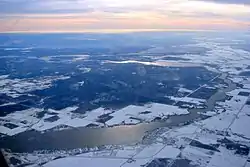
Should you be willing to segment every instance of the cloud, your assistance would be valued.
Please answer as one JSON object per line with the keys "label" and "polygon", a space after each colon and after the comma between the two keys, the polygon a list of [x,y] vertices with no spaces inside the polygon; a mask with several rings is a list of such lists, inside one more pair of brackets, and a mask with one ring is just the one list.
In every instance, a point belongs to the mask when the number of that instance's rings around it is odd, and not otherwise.
{"label": "cloud", "polygon": [[[236,28],[249,26],[250,18],[250,1],[248,5],[243,5],[245,0],[235,1],[231,0],[161,0],[80,0],[0,0],[0,23],[2,27],[0,31],[6,31],[11,25],[15,24],[15,31],[21,30],[23,31],[28,30],[30,31],[35,30],[39,31],[46,30],[61,30],[65,29],[70,30],[95,29],[102,28],[107,29],[124,28],[128,29],[133,28],[147,29],[184,28],[225,27],[232,27]],[[14,20],[19,20],[18,23]]]}
{"label": "cloud", "polygon": [[0,20],[1,25],[6,25],[0,27],[0,31],[10,31],[14,32],[18,31],[27,32],[79,32],[100,31],[112,29],[113,30],[122,30],[126,29],[139,30],[146,29],[150,30],[154,29],[155,30],[184,29],[197,30],[230,29],[240,29],[250,25],[250,22],[238,21],[232,19],[216,18],[211,18],[203,19],[205,18],[183,17],[170,17],[153,12],[144,12],[122,13],[118,13],[111,15],[109,13],[101,12],[96,12],[92,13],[78,14],[64,15],[62,16],[58,15],[54,16],[41,14],[35,15],[31,17],[27,17],[20,19],[16,25],[10,28],[10,26],[15,23],[15,18],[9,18]]}
{"label": "cloud", "polygon": [[7,14],[14,14],[14,13],[18,14],[29,13],[29,14],[36,13],[73,13],[71,12],[78,13],[89,12],[93,10],[90,6],[89,8],[88,2],[84,0],[41,0],[0,0],[0,13]]}
{"label": "cloud", "polygon": [[190,15],[191,14],[203,15],[206,14],[211,15],[236,14],[240,14],[249,13],[250,6],[238,5],[234,5],[230,3],[230,5],[222,4],[217,3],[220,2],[224,3],[229,2],[238,2],[236,3],[247,1],[247,0],[236,1],[234,0],[216,0],[216,4],[214,0],[206,0],[202,1],[192,0],[156,0],[126,0],[122,1],[118,0],[41,0],[0,0],[0,13],[5,14],[23,14],[46,13],[50,14],[81,13],[97,11],[115,13],[122,13],[140,11],[153,11],[164,12],[169,15],[175,13],[186,14]]}
{"label": "cloud", "polygon": [[202,1],[214,2],[218,3],[231,4],[243,4],[250,5],[250,1],[248,0],[204,0]]}
{"label": "cloud", "polygon": [[[214,5],[214,7],[219,6],[227,6],[231,7],[232,12],[237,8],[244,8],[244,5],[240,4],[246,4],[250,5],[250,0],[156,0],[158,1],[152,0],[92,0],[0,0],[0,13],[6,13],[4,14],[13,13],[73,13],[79,13],[95,11],[121,12],[135,11],[142,10],[161,10],[165,9],[166,11],[177,10],[181,11],[182,10],[192,9],[194,8],[202,10],[207,10],[204,8],[204,4],[208,3],[209,6]],[[215,8],[209,11],[212,12],[219,12],[218,8]],[[209,12],[208,10],[203,12]],[[226,4],[232,5],[230,6]],[[233,4],[237,4],[233,6]],[[180,7],[177,6],[180,5]]]}

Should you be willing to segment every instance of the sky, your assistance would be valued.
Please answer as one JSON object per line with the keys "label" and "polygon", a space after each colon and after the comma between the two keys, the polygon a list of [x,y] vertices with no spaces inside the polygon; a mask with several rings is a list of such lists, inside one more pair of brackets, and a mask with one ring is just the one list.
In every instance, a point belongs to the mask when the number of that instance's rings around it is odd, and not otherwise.
{"label": "sky", "polygon": [[0,0],[0,32],[116,32],[139,31],[186,30],[184,31],[223,30],[250,30],[250,0]]}

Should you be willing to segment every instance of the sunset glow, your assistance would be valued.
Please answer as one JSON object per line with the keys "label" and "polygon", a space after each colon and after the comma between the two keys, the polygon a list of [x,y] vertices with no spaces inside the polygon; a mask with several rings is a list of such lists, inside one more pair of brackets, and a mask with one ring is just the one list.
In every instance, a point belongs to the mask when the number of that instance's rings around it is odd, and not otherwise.
{"label": "sunset glow", "polygon": [[78,0],[74,1],[66,0],[52,0],[40,1],[36,0],[32,1],[22,0],[15,0],[11,1],[4,1],[0,2],[0,25],[1,23],[0,32],[89,32],[87,31],[96,32],[94,31],[100,32],[109,30],[122,31],[129,30],[133,31],[144,30],[170,30],[174,29],[185,30],[215,30],[234,29],[249,29],[250,25],[250,4],[238,3],[241,1],[235,1],[235,3],[226,3],[226,0],[220,2],[206,1],[178,0],[128,0],[124,1],[116,0]]}

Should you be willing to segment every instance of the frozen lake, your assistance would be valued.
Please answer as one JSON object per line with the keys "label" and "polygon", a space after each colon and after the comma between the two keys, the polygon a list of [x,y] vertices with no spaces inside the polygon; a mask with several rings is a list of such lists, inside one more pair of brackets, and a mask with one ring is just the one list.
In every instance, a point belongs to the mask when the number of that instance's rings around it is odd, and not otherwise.
{"label": "frozen lake", "polygon": [[227,83],[228,87],[220,89],[206,101],[207,108],[201,109],[190,109],[189,111],[190,113],[186,115],[181,115],[171,116],[166,120],[150,122],[151,123],[142,123],[135,125],[122,125],[113,127],[101,128],[89,128],[83,127],[71,129],[67,129],[59,131],[50,131],[43,133],[36,131],[27,131],[14,136],[6,137],[1,139],[0,146],[8,148],[16,152],[32,152],[36,150],[62,150],[79,148],[88,147],[93,147],[105,145],[119,145],[135,143],[140,142],[147,133],[161,127],[170,127],[177,126],[181,124],[189,123],[195,120],[200,119],[206,119],[207,117],[198,113],[200,113],[212,110],[215,106],[216,101],[222,100],[226,98],[225,92],[229,92],[236,88],[235,84],[229,80],[228,80],[226,75],[224,73],[219,77],[224,80],[225,83]]}

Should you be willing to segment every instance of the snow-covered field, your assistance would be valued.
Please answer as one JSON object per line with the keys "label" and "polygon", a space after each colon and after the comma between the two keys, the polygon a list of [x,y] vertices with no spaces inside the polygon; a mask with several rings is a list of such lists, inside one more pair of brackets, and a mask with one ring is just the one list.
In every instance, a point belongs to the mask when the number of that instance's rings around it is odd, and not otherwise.
{"label": "snow-covered field", "polygon": [[149,122],[153,120],[157,117],[164,118],[166,118],[171,115],[179,115],[188,114],[189,112],[185,109],[181,109],[175,106],[160,104],[156,103],[152,103],[144,106],[135,106],[131,105],[126,107],[111,114],[110,115],[114,117],[105,123],[110,126],[115,125],[124,124],[133,124],[138,123],[142,121],[147,121]]}
{"label": "snow-covered field", "polygon": [[[104,166],[102,165],[110,166],[139,167],[142,165],[149,166],[156,164],[161,165],[166,163],[168,167],[177,165],[180,163],[185,166],[214,167],[222,167],[226,166],[233,167],[244,167],[248,165],[250,142],[250,134],[246,126],[248,126],[250,121],[250,105],[246,105],[247,97],[238,95],[242,90],[241,88],[227,93],[234,96],[232,99],[224,102],[217,102],[221,105],[224,103],[226,111],[205,120],[197,121],[189,125],[170,129],[166,128],[160,128],[149,144],[142,142],[133,145],[115,146],[110,146],[89,150],[77,151],[73,152],[67,151],[47,153],[35,152],[31,154],[24,153],[20,154],[10,154],[6,153],[6,156],[13,156],[20,159],[31,167],[43,164],[42,167],[70,166],[72,165],[79,166]],[[130,106],[116,112],[120,112],[129,114],[132,109],[139,112],[132,114],[136,115],[145,109],[152,110],[156,107],[160,112],[159,104],[153,104],[146,106]],[[92,114],[88,115],[88,120],[94,120],[100,115],[109,113],[111,111],[108,111],[101,108],[94,111]],[[72,110],[75,108],[71,108],[65,109],[65,112]],[[114,118],[116,117],[115,112],[113,112]],[[181,114],[186,114],[183,110]],[[124,119],[124,115],[119,117]]]}
{"label": "snow-covered field", "polygon": [[53,82],[59,80],[65,80],[71,78],[68,76],[55,76],[57,77],[50,76],[33,79],[10,79],[9,80],[8,75],[4,75],[0,76],[0,86],[1,88],[0,93],[6,94],[7,95],[13,98],[18,97],[26,93],[26,94],[32,91],[39,90],[43,90],[48,88],[51,87]]}
{"label": "snow-covered field", "polygon": [[[41,109],[35,108],[31,108],[24,111],[19,111],[9,114],[5,117],[1,117],[0,123],[0,127],[1,133],[11,136],[28,130],[33,129],[38,131],[42,131],[62,126],[62,125],[70,127],[84,127],[90,124],[94,124],[100,127],[105,126],[112,126],[124,124],[137,124],[141,122],[149,122],[155,119],[156,117],[165,118],[172,115],[181,115],[190,113],[185,109],[181,109],[175,106],[160,104],[156,103],[152,103],[144,106],[135,106],[131,105],[116,111],[111,110],[107,110],[103,108],[99,108],[83,114],[72,113],[79,107],[75,106],[70,107],[60,110],[54,110],[50,109],[46,112],[42,118],[37,118],[37,114],[38,114],[44,111]],[[100,117],[107,114],[111,116],[111,119],[104,123],[97,122],[100,118]],[[19,126],[12,129],[7,127],[2,124],[9,123]],[[51,121],[47,121],[51,119]]]}
{"label": "snow-covered field", "polygon": [[[163,61],[157,59],[153,62],[144,62],[131,60],[123,61],[105,61],[105,63],[137,63],[145,65],[151,65],[167,67],[170,66],[191,66],[204,65],[207,69],[221,73],[227,73],[230,80],[242,86],[232,91],[226,92],[226,96],[233,97],[227,100],[217,102],[213,111],[209,111],[205,113],[200,113],[211,117],[204,120],[195,121],[188,125],[170,128],[160,128],[145,137],[141,142],[129,145],[114,146],[104,146],[100,148],[95,148],[87,150],[79,148],[79,149],[66,151],[22,153],[17,153],[5,152],[5,157],[14,157],[21,161],[16,165],[23,164],[30,167],[42,166],[45,167],[87,166],[134,167],[149,167],[158,166],[175,167],[179,166],[192,167],[246,167],[250,166],[250,132],[248,128],[250,124],[250,106],[248,93],[250,93],[250,81],[249,76],[239,76],[240,73],[246,71],[250,64],[250,52],[240,49],[236,49],[229,46],[219,44],[218,39],[199,38],[195,38],[196,44],[192,44],[184,45],[184,47],[200,47],[208,49],[205,55],[187,54],[179,55],[189,60],[178,62]],[[43,132],[50,129],[64,126],[74,128],[87,126],[91,124],[97,125],[97,127],[114,126],[124,124],[137,124],[143,122],[151,122],[157,118],[166,119],[170,116],[177,115],[188,115],[190,110],[181,108],[177,106],[155,103],[149,103],[141,106],[129,105],[121,109],[116,110],[100,108],[82,114],[74,113],[78,106],[70,106],[61,110],[56,110],[48,109],[42,118],[37,118],[38,114],[44,112],[44,109],[32,108],[28,109],[21,112],[17,111],[0,118],[0,133],[7,135],[12,136],[31,129]],[[39,78],[36,81],[23,79],[9,79],[7,74],[0,77],[1,93],[5,93],[9,96],[16,97],[34,90],[48,89],[54,81],[68,79],[64,76]],[[176,102],[182,102],[191,103],[193,107],[202,107],[207,100],[187,96],[183,97],[171,96],[170,99]],[[194,91],[182,87],[179,91],[191,94]],[[87,56],[77,56],[73,58],[76,61],[89,58]],[[108,120],[104,122],[99,121],[102,116],[109,116]],[[147,53],[157,53],[160,50],[154,49],[150,49]],[[82,72],[88,72],[92,69],[82,68]],[[13,103],[7,103],[2,105],[10,105]],[[161,47],[160,52],[165,50]],[[48,58],[43,61],[50,61]],[[6,126],[8,123],[13,125]],[[212,67],[208,65],[216,65]]]}

